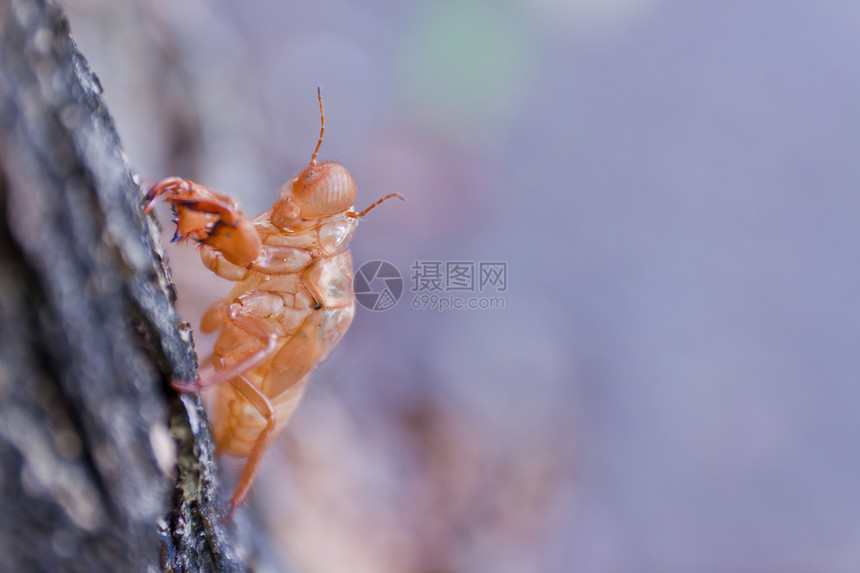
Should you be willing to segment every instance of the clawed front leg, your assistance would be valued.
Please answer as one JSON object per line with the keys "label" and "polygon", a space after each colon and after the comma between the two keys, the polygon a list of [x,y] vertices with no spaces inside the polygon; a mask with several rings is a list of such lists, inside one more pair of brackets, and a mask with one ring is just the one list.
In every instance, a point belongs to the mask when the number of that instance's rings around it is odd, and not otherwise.
{"label": "clawed front leg", "polygon": [[227,260],[236,265],[247,267],[258,257],[262,248],[262,242],[258,232],[251,221],[241,210],[237,202],[229,197],[215,193],[203,186],[177,177],[172,177],[163,180],[153,186],[146,195],[145,214],[149,213],[161,195],[173,205],[176,215],[175,221],[177,226],[174,240],[193,239],[219,250]]}

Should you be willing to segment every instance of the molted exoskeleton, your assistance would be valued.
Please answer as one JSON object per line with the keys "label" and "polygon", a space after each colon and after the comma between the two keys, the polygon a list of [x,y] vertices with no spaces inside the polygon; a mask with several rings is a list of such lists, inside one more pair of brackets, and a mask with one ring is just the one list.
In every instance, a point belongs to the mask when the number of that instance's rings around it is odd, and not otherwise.
{"label": "molted exoskeleton", "polygon": [[269,211],[250,221],[234,200],[195,183],[174,177],[159,182],[147,193],[147,213],[162,194],[175,207],[177,230],[174,239],[198,240],[204,265],[223,278],[236,282],[230,294],[207,311],[200,327],[207,332],[221,330],[212,355],[213,370],[191,383],[174,381],[172,386],[181,391],[193,391],[224,382],[218,386],[212,422],[216,446],[223,452],[248,458],[230,504],[227,519],[244,500],[266,447],[284,426],[297,405],[313,369],[327,358],[349,327],[355,312],[351,258],[348,250],[359,218],[383,201],[397,194],[387,196],[357,214],[353,209],[356,193],[355,181],[345,167],[333,162],[315,163],[324,132],[324,115],[320,96],[321,136],[308,167],[281,188],[281,197]]}

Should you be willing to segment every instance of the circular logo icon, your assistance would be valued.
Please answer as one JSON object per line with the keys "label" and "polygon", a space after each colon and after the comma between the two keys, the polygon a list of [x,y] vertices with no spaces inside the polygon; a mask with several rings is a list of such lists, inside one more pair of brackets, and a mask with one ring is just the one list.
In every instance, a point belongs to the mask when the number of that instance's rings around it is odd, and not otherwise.
{"label": "circular logo icon", "polygon": [[375,260],[367,262],[361,266],[355,274],[353,283],[355,298],[361,306],[373,311],[382,311],[387,310],[394,306],[402,296],[403,290],[403,279],[398,269],[392,264],[386,261]]}

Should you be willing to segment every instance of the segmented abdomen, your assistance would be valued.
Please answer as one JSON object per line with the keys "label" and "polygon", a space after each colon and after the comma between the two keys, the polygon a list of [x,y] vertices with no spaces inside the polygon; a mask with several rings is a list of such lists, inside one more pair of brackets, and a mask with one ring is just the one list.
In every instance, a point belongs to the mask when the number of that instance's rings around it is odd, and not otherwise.
{"label": "segmented abdomen", "polygon": [[[336,255],[319,259],[305,268],[301,273],[266,274],[251,270],[236,286],[223,304],[242,304],[242,310],[270,322],[278,331],[278,349],[273,357],[242,376],[268,396],[275,410],[276,434],[282,429],[299,402],[312,370],[326,359],[348,328],[354,315],[351,257],[347,251]],[[267,424],[256,408],[229,384],[223,384],[216,389],[213,429],[216,445],[222,452],[237,456],[248,456],[255,441]],[[215,345],[213,360],[216,370],[232,364],[262,348],[262,341],[227,321]]]}

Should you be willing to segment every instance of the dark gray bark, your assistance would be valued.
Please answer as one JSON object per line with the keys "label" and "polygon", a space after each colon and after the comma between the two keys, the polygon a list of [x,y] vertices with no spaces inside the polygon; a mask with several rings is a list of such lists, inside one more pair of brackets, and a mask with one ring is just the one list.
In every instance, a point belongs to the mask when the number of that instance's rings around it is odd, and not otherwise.
{"label": "dark gray bark", "polygon": [[0,571],[233,571],[242,569],[221,525],[212,464],[212,445],[199,398],[175,394],[166,383],[170,378],[191,379],[196,375],[196,360],[188,327],[179,321],[172,304],[173,294],[153,224],[141,212],[141,190],[122,150],[111,118],[100,95],[100,84],[69,36],[67,21],[55,2],[0,0],[0,505]]}

